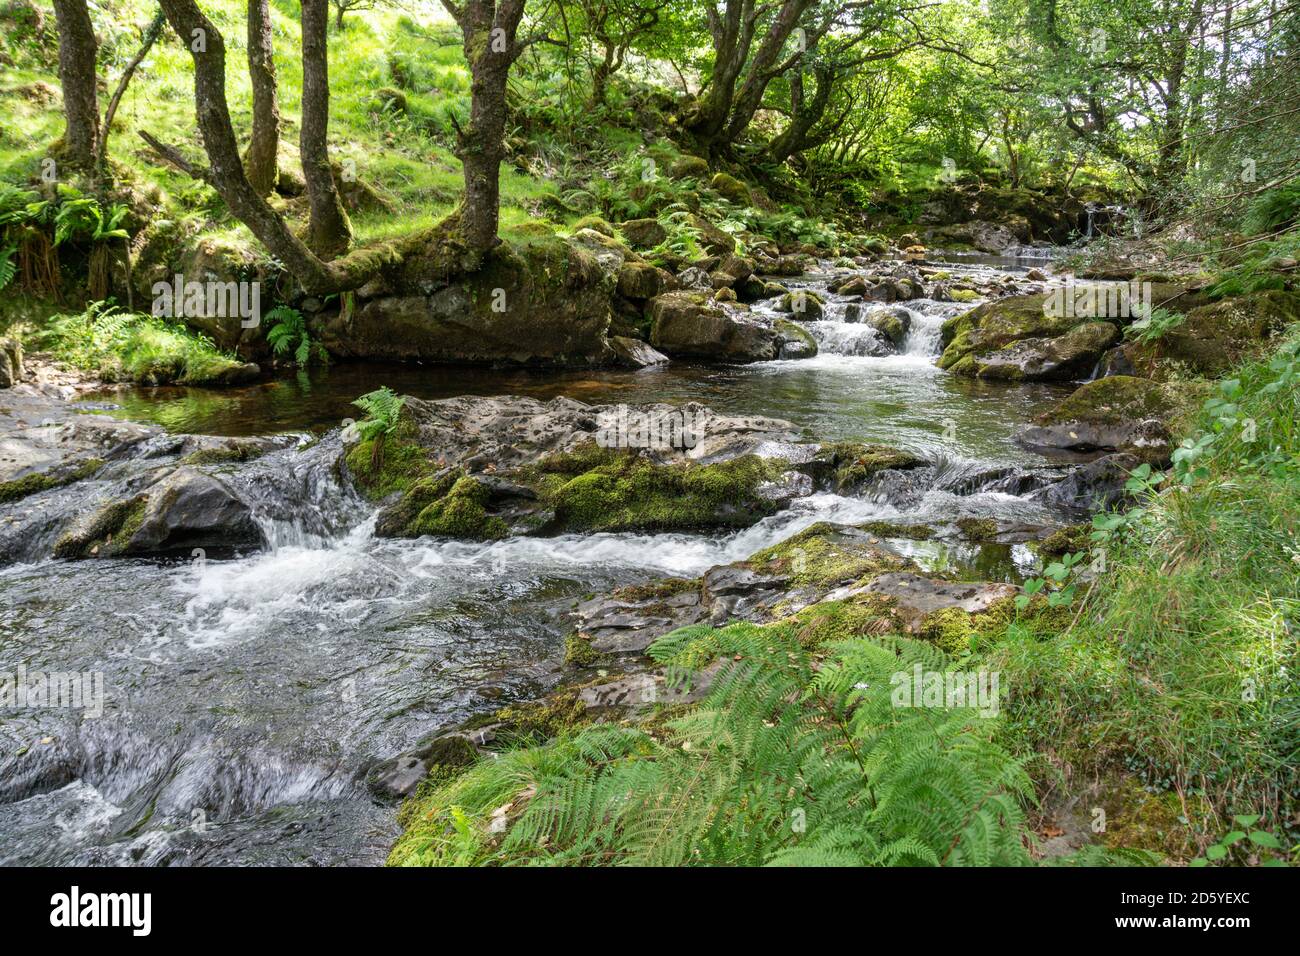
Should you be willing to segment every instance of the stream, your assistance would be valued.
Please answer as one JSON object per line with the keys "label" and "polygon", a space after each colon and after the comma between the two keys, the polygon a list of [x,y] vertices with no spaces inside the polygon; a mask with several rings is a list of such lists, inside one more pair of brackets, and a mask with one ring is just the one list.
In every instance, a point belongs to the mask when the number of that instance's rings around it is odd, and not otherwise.
{"label": "stream", "polygon": [[[1011,439],[1016,427],[1061,398],[1068,386],[1004,386],[959,379],[935,368],[941,323],[970,305],[919,300],[904,303],[912,323],[898,355],[862,355],[863,324],[844,321],[844,304],[830,295],[824,320],[807,324],[822,349],[816,358],[722,368],[678,364],[638,371],[538,373],[346,363],[223,392],[175,388],[109,390],[90,397],[121,417],[159,423],[171,431],[227,435],[299,433],[317,442],[306,451],[288,448],[222,471],[254,500],[272,549],[236,559],[49,561],[0,568],[0,661],[38,671],[103,671],[108,701],[100,718],[55,708],[28,708],[0,722],[0,863],[118,865],[381,864],[397,832],[394,808],[374,803],[361,781],[366,768],[438,728],[545,692],[558,680],[568,610],[582,597],[657,575],[695,575],[716,564],[738,560],[817,521],[983,517],[1051,521],[1042,504],[972,483],[972,476],[1044,462]],[[746,530],[727,534],[605,534],[509,539],[491,544],[374,538],[374,510],[333,477],[341,420],[358,415],[351,399],[381,385],[422,398],[511,394],[599,402],[698,401],[726,414],[759,414],[795,421],[816,438],[878,441],[921,452],[936,463],[919,486],[879,499],[817,494]],[[905,547],[928,568],[970,560],[980,575],[1018,581],[1032,568],[1026,549],[1011,546],[991,555],[959,554],[960,546],[917,541]],[[825,279],[810,275],[790,284],[822,289]]]}

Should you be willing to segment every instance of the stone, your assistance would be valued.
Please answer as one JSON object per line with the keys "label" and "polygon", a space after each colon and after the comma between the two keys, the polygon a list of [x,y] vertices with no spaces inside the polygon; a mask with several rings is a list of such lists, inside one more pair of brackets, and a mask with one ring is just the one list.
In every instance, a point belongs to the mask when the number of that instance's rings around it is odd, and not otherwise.
{"label": "stone", "polygon": [[751,202],[750,190],[743,182],[724,172],[719,172],[711,180],[710,187],[728,201],[740,206],[749,206]]}
{"label": "stone", "polygon": [[646,300],[653,298],[662,291],[663,282],[660,270],[650,263],[642,262],[624,262],[617,270],[617,290],[619,294],[631,299]]}
{"label": "stone", "polygon": [[1016,438],[1027,446],[1080,452],[1105,451],[1126,451],[1153,462],[1167,460],[1172,437],[1166,423],[1179,405],[1170,389],[1150,380],[1116,375],[1086,383],[1052,409],[1037,418],[1035,424],[1021,428]]}
{"label": "stone", "polygon": [[779,349],[778,337],[771,327],[753,318],[724,306],[698,293],[681,291],[660,295],[649,303],[649,312],[652,322],[650,341],[653,346],[671,357],[743,362],[771,360],[777,356]]}
{"label": "stone", "polygon": [[1009,381],[1059,381],[1086,376],[1094,369],[1102,353],[1120,338],[1118,326],[1108,322],[1090,322],[1078,326],[1059,336],[1048,338],[1028,338],[1018,340],[997,350],[970,357],[952,367],[952,371],[981,378]]}
{"label": "stone", "polygon": [[642,340],[619,336],[610,336],[608,341],[616,356],[616,364],[633,368],[644,368],[669,363],[669,358]]}
{"label": "stone", "polygon": [[17,338],[12,337],[0,338],[0,388],[9,388],[22,382],[24,377],[23,354],[21,343]]}
{"label": "stone", "polygon": [[654,218],[642,218],[621,223],[618,228],[624,239],[631,248],[638,250],[652,249],[667,239],[667,229]]}
{"label": "stone", "polygon": [[818,355],[818,346],[816,340],[811,334],[796,323],[779,318],[774,324],[774,329],[780,339],[779,358],[784,359],[795,359],[810,358]]}

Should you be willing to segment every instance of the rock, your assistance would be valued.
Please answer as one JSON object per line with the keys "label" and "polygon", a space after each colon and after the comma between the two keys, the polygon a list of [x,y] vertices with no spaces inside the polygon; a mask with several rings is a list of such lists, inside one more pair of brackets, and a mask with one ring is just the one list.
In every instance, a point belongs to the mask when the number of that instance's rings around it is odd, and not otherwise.
{"label": "rock", "polygon": [[1179,405],[1169,388],[1146,379],[1123,376],[1113,376],[1086,383],[1052,409],[1037,418],[1036,424],[1020,429],[1016,438],[1025,445],[1081,452],[1104,451],[1126,451],[1153,462],[1168,460],[1171,437],[1166,423]]}
{"label": "rock", "polygon": [[63,533],[55,546],[54,556],[62,558],[187,553],[193,549],[222,550],[265,547],[266,539],[249,506],[224,481],[191,466],[181,466],[166,472],[134,497],[110,501]]}
{"label": "rock", "polygon": [[853,296],[865,296],[869,287],[867,280],[862,275],[854,275],[830,287],[838,295]]}
{"label": "rock", "polygon": [[859,321],[875,329],[896,348],[901,347],[911,326],[911,313],[904,307],[878,307],[867,310],[854,309],[854,319],[849,319],[846,311],[846,321]]}
{"label": "rock", "polygon": [[[1153,342],[1130,342],[1124,346],[1124,359],[1138,374],[1163,380],[1189,374],[1213,377],[1220,375],[1246,360],[1260,357],[1267,351],[1270,340],[1286,326],[1300,320],[1300,293],[1271,290],[1253,293],[1191,308],[1182,322],[1169,329]],[[1152,300],[1160,301],[1158,294]]]}
{"label": "rock", "polygon": [[505,242],[492,251],[478,272],[448,280],[442,266],[431,259],[405,263],[401,286],[420,293],[386,296],[362,302],[349,313],[337,313],[322,325],[321,339],[333,354],[373,360],[422,361],[540,366],[594,366],[608,363],[614,356],[605,339],[611,318],[610,296],[614,282],[589,253],[553,237],[518,247]]}
{"label": "rock", "polygon": [[619,240],[596,229],[584,228],[575,232],[569,240],[570,244],[589,253],[606,272],[615,273],[626,262],[637,258],[633,252]]}
{"label": "rock", "polygon": [[624,262],[617,270],[617,290],[619,294],[631,299],[646,300],[653,298],[662,291],[663,281],[660,270],[650,263],[642,262]]}
{"label": "rock", "polygon": [[1007,381],[1059,381],[1086,376],[1092,371],[1103,352],[1120,338],[1119,328],[1110,322],[1092,322],[1080,325],[1057,337],[1021,339],[994,351],[969,356],[950,367],[954,373]]}
{"label": "rock", "polygon": [[650,343],[671,357],[743,362],[771,360],[778,355],[779,343],[775,331],[767,325],[739,312],[727,308],[698,293],[681,291],[663,294],[650,301],[649,311],[652,321]]}
{"label": "rock", "polygon": [[924,245],[918,244],[907,246],[903,251],[904,257],[909,261],[914,261],[919,262],[925,260],[927,253],[927,249]]}
{"label": "rock", "polygon": [[806,290],[796,290],[782,295],[776,306],[777,311],[791,314],[800,321],[816,321],[822,319],[824,312],[824,304],[822,299],[817,293]]}
{"label": "rock", "polygon": [[9,388],[23,381],[24,375],[22,346],[18,339],[12,337],[0,338],[0,388]]}
{"label": "rock", "polygon": [[698,232],[700,245],[711,255],[725,256],[734,252],[736,247],[736,243],[734,238],[700,215],[692,215],[690,219],[690,225]]}
{"label": "rock", "polygon": [[667,230],[654,218],[643,218],[625,222],[619,225],[618,229],[627,243],[634,249],[643,250],[654,248],[667,239]]}
{"label": "rock", "polygon": [[608,341],[616,356],[616,364],[633,368],[643,368],[669,363],[669,358],[641,340],[620,336],[610,336]]}
{"label": "rock", "polygon": [[894,600],[895,613],[904,620],[907,632],[919,632],[932,615],[953,609],[972,615],[987,612],[995,605],[1017,595],[1020,589],[1014,585],[978,582],[951,582],[903,571],[882,574],[872,580],[864,589],[868,592],[888,596]]}
{"label": "rock", "polygon": [[670,167],[669,174],[670,178],[677,180],[688,178],[700,179],[708,175],[709,165],[707,160],[693,155],[682,155],[674,161]]}
{"label": "rock", "polygon": [[774,329],[778,336],[780,341],[778,357],[782,359],[793,359],[810,358],[818,355],[818,346],[814,337],[804,329],[795,323],[784,319],[778,319],[774,324]]}
{"label": "rock", "polygon": [[939,227],[929,230],[930,241],[939,247],[970,246],[980,251],[995,255],[1005,254],[1023,244],[1029,237],[1028,223],[1021,219],[1013,229],[1004,224],[978,220],[959,224]]}
{"label": "rock", "polygon": [[751,206],[751,197],[749,188],[742,182],[729,174],[720,171],[711,180],[710,187],[728,201],[740,206]]}
{"label": "rock", "polygon": [[740,256],[733,253],[722,257],[715,270],[731,277],[734,285],[750,278],[754,274],[755,264],[753,259]]}
{"label": "rock", "polygon": [[590,215],[581,218],[574,224],[573,229],[575,233],[588,229],[608,238],[616,239],[617,235],[612,225],[602,217],[594,215]]}
{"label": "rock", "polygon": [[382,87],[375,90],[372,97],[371,110],[380,113],[390,113],[399,115],[406,114],[408,110],[407,97],[403,91],[389,87]]}
{"label": "rock", "polygon": [[1084,513],[1117,507],[1131,500],[1131,495],[1125,491],[1125,485],[1131,472],[1143,463],[1137,456],[1125,453],[1115,453],[1097,459],[1072,470],[1064,479],[1049,486],[1035,495],[1054,505],[1077,510]]}
{"label": "rock", "polygon": [[410,796],[421,783],[437,768],[455,768],[465,766],[477,760],[477,750],[470,738],[470,732],[454,732],[442,735],[409,751],[376,764],[366,773],[366,784],[373,795],[384,801],[395,801]]}
{"label": "rock", "polygon": [[1044,281],[1047,279],[1047,275],[1037,268],[1031,269],[1026,273],[1026,279],[1033,281]]}

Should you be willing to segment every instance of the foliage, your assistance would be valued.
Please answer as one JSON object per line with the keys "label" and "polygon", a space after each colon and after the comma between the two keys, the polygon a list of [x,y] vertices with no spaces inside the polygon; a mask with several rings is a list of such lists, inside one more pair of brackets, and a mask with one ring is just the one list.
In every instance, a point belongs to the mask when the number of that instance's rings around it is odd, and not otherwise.
{"label": "foliage", "polygon": [[356,425],[358,436],[362,441],[373,440],[379,436],[392,433],[398,424],[401,410],[405,400],[404,396],[400,396],[385,386],[361,396],[352,403],[358,407],[365,413],[366,417]]}
{"label": "foliage", "polygon": [[324,363],[328,361],[328,354],[323,345],[312,340],[301,312],[288,306],[280,305],[268,312],[264,318],[270,323],[266,338],[275,355],[291,354],[296,365],[307,366],[314,357]]}
{"label": "foliage", "polygon": [[859,638],[834,645],[819,662],[801,646],[794,626],[735,624],[722,629],[688,628],[660,639],[650,652],[684,683],[703,656],[724,660],[703,703],[663,723],[659,732],[599,725],[541,747],[510,752],[479,764],[417,805],[411,815],[418,818],[389,861],[398,864],[501,863],[686,865],[1002,865],[1028,863],[1021,800],[1029,797],[1028,780],[1020,765],[992,741],[991,720],[968,708],[933,709],[893,706],[890,678],[917,665],[941,672],[949,666],[942,654],[925,643],[899,638]]}

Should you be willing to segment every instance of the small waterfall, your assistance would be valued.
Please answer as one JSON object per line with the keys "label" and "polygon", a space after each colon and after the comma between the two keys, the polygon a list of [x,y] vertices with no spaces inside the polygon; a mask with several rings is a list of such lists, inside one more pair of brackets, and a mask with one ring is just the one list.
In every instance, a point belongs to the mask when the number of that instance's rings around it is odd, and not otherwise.
{"label": "small waterfall", "polygon": [[940,353],[941,328],[949,313],[926,308],[906,307],[911,320],[900,349],[901,354],[913,356],[934,357]]}
{"label": "small waterfall", "polygon": [[865,324],[839,321],[824,320],[805,324],[805,327],[817,342],[819,353],[861,357],[877,357],[890,354],[892,350],[881,334],[873,327]]}

